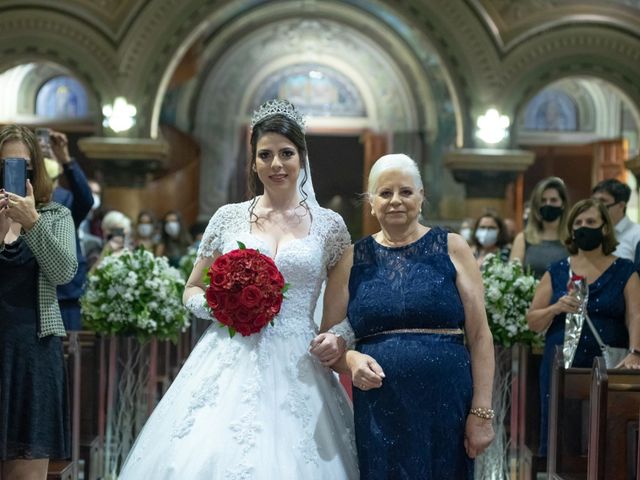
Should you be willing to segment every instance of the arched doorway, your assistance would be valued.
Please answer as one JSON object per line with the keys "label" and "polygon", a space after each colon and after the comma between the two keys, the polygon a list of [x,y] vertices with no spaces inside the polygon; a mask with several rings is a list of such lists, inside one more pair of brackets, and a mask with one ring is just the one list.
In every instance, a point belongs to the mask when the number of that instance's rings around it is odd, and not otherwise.
{"label": "arched doorway", "polygon": [[615,177],[623,181],[632,182],[631,173],[625,169],[624,162],[638,154],[639,148],[640,116],[636,107],[623,92],[609,82],[594,77],[580,76],[566,78],[553,82],[535,94],[520,110],[515,127],[517,146],[536,152],[536,161],[524,175],[524,193],[526,199],[536,183],[543,178],[553,175],[563,178],[568,187],[572,202],[590,196],[591,189],[599,180]]}

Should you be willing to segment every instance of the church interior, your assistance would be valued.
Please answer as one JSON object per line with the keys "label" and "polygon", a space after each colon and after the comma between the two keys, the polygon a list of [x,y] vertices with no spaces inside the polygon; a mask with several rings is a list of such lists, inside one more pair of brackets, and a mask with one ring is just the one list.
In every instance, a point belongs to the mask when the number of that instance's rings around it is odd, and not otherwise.
{"label": "church interior", "polygon": [[[246,200],[251,113],[267,99],[289,99],[305,116],[309,160],[318,203],[341,214],[354,242],[380,229],[363,199],[368,173],[376,159],[388,153],[404,153],[416,161],[425,184],[424,224],[459,232],[464,221],[474,221],[488,211],[508,220],[515,234],[525,229],[532,192],[542,179],[559,176],[565,183],[571,204],[590,197],[597,183],[614,177],[631,189],[625,215],[636,224],[640,219],[637,179],[640,175],[640,0],[127,0],[1,0],[0,5],[0,125],[18,124],[65,133],[71,157],[99,188],[100,205],[92,211],[95,220],[112,210],[124,214],[133,229],[143,211],[158,222],[171,213],[196,237],[221,205]],[[495,346],[501,378],[502,411],[497,420],[495,450],[476,472],[477,479],[628,479],[640,476],[640,375],[597,368],[554,370],[548,454],[540,456],[540,345],[515,343]],[[70,332],[64,342],[71,407],[71,459],[51,460],[47,479],[115,479],[135,433],[172,381],[207,325],[196,320],[173,341],[153,338],[139,347],[134,338],[118,338],[84,329]],[[123,390],[122,357],[128,366],[144,357],[145,368],[134,374],[144,405],[128,417],[118,402]]]}

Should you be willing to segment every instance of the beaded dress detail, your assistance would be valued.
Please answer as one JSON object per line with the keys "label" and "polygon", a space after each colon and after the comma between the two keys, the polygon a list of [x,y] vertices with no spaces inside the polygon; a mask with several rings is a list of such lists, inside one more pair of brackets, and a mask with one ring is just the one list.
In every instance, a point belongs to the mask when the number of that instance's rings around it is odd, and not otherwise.
{"label": "beaded dress detail", "polygon": [[354,263],[350,274],[348,316],[357,339],[357,350],[375,358],[386,374],[382,387],[365,391],[354,389],[354,410],[357,446],[362,479],[473,479],[473,461],[467,457],[463,444],[465,424],[472,397],[472,385],[469,353],[463,342],[463,334],[424,333],[421,329],[441,329],[448,331],[464,328],[464,310],[456,285],[456,270],[448,254],[447,231],[434,227],[415,242],[406,246],[393,248],[382,246],[371,237],[360,240],[354,245]]}
{"label": "beaded dress detail", "polygon": [[313,311],[328,269],[338,261],[350,241],[344,222],[337,214],[316,206],[310,206],[312,222],[309,235],[286,243],[274,254],[264,242],[250,232],[249,202],[221,207],[209,222],[197,258],[210,257],[216,252],[225,253],[237,248],[239,241],[272,257],[290,286],[274,325],[248,337],[237,335],[230,339],[228,332],[216,322],[205,332],[168,391],[149,419],[130,454],[119,478],[127,480],[152,479],[226,480],[239,479],[266,480],[279,479],[359,479],[351,407],[347,396],[332,371],[322,366],[308,351],[310,342],[317,333]]}

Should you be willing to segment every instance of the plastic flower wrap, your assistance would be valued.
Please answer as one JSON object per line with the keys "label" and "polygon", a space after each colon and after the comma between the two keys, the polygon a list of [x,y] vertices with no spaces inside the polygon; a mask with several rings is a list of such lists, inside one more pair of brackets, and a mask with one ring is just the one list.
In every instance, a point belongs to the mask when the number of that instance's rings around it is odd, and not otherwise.
{"label": "plastic flower wrap", "polygon": [[169,339],[176,340],[179,332],[185,331],[189,324],[189,316],[187,310],[183,307],[181,298],[184,287],[184,280],[178,270],[170,266],[165,257],[156,257],[151,253],[141,248],[133,251],[125,251],[121,254],[106,257],[88,278],[86,292],[81,301],[86,328],[108,334],[134,335],[143,340],[153,335],[160,339]]}
{"label": "plastic flower wrap", "polygon": [[531,273],[526,272],[519,261],[504,262],[497,256],[491,254],[486,256],[481,268],[485,294],[485,304],[489,325],[493,335],[495,343],[506,346],[510,346],[516,343],[522,343],[530,345],[542,345],[542,337],[528,328],[526,320],[526,314],[534,295],[537,281]]}

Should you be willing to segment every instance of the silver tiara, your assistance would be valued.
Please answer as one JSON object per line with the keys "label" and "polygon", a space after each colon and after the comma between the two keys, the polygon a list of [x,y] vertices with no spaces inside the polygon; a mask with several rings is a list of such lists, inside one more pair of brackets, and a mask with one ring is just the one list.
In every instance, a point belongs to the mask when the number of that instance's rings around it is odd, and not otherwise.
{"label": "silver tiara", "polygon": [[266,102],[259,107],[253,114],[251,120],[251,129],[258,123],[269,117],[277,115],[282,115],[287,117],[296,123],[304,133],[305,129],[305,122],[304,118],[288,100],[275,99]]}

